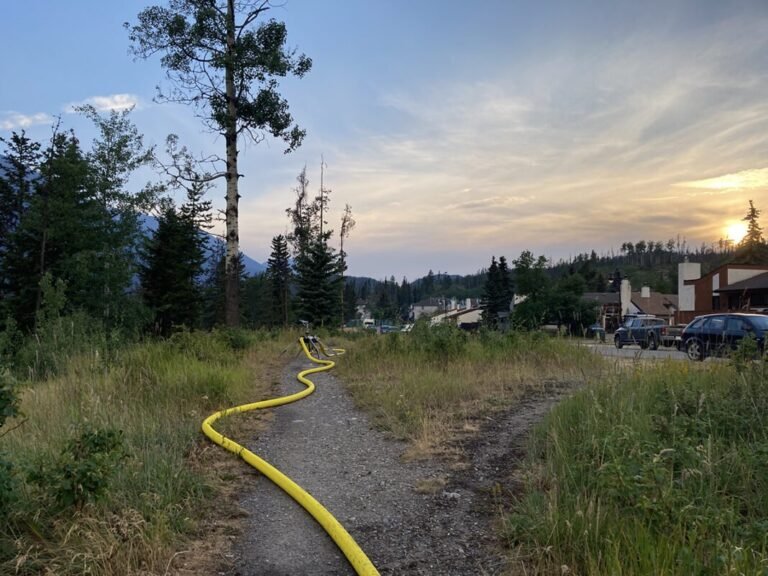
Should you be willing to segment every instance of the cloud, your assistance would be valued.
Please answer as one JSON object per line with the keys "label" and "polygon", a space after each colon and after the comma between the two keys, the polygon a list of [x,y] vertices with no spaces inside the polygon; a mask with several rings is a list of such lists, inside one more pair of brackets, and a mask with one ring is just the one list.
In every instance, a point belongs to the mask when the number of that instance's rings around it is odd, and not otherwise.
{"label": "cloud", "polygon": [[75,107],[86,105],[91,105],[99,112],[114,110],[119,111],[126,110],[133,107],[140,107],[141,103],[139,97],[133,94],[126,93],[103,96],[93,96],[79,102],[75,102],[68,105],[65,110],[70,113],[75,112]]}
{"label": "cloud", "polygon": [[[334,202],[352,204],[358,224],[351,240],[355,253],[352,273],[375,273],[385,253],[400,254],[401,272],[406,265],[423,273],[430,267],[466,273],[487,262],[493,253],[513,258],[524,248],[558,258],[594,248],[599,251],[641,238],[659,240],[680,236],[693,243],[718,239],[725,220],[741,216],[750,190],[768,187],[764,150],[768,147],[768,78],[761,69],[768,42],[760,31],[768,25],[765,14],[736,14],[681,29],[668,23],[634,28],[615,36],[598,35],[601,42],[589,45],[548,43],[545,50],[499,58],[493,71],[421,83],[382,86],[369,115],[386,120],[358,125],[348,141],[326,142],[321,151],[333,170]],[[288,201],[289,182],[275,192],[282,197],[274,211],[279,219]],[[477,262],[466,267],[436,263],[437,255],[452,255],[456,262]],[[271,230],[265,210],[261,229]],[[256,240],[267,247],[267,237]],[[312,132],[305,143],[312,146]]]}
{"label": "cloud", "polygon": [[768,168],[761,168],[759,169],[751,169],[738,172],[700,180],[679,183],[677,186],[691,188],[720,191],[764,189],[768,188]]}
{"label": "cloud", "polygon": [[39,113],[27,115],[12,111],[4,113],[2,118],[0,118],[0,130],[5,130],[9,131],[21,128],[26,128],[37,125],[49,124],[54,120],[48,113]]}

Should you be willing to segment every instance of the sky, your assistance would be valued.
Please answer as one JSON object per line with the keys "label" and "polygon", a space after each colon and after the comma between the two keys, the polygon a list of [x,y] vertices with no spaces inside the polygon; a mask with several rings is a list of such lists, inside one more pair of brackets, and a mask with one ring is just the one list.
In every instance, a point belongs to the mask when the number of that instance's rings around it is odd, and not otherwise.
{"label": "sky", "polygon": [[[737,234],[733,227],[745,215],[751,198],[758,209],[768,209],[768,2],[715,0],[538,0],[479,0],[473,3],[450,0],[286,0],[267,14],[286,23],[290,45],[313,59],[313,69],[304,79],[284,79],[280,85],[297,123],[308,131],[302,147],[285,156],[281,140],[241,145],[241,248],[255,260],[267,261],[272,237],[287,231],[286,208],[293,202],[296,175],[306,166],[312,189],[319,188],[321,155],[325,162],[324,185],[331,190],[331,224],[338,230],[341,208],[350,203],[357,225],[345,243],[350,275],[416,279],[429,270],[468,275],[488,266],[492,255],[515,259],[524,249],[556,260],[594,249],[599,253],[618,252],[624,241],[682,239],[695,246]],[[128,34],[122,25],[155,1],[28,0],[3,3],[0,35],[0,137],[23,128],[35,139],[46,140],[56,115],[86,143],[94,135],[87,121],[71,111],[74,104],[89,103],[104,111],[135,105],[131,117],[148,144],[162,146],[167,134],[175,133],[192,152],[224,155],[224,138],[206,131],[189,107],[153,102],[157,86],[169,86],[158,58],[136,62],[128,51]],[[216,206],[223,207],[224,182],[210,192]]]}

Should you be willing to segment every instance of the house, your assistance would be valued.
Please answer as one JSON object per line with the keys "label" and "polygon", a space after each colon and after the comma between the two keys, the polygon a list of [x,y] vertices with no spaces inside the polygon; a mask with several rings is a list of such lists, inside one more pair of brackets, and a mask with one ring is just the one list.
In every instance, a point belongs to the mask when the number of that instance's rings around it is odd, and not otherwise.
{"label": "house", "polygon": [[473,307],[464,307],[455,309],[432,317],[430,321],[432,325],[445,322],[454,324],[460,328],[465,327],[477,328],[481,321],[483,309],[478,306]]}
{"label": "house", "polygon": [[676,323],[687,323],[697,316],[716,312],[739,311],[761,312],[768,308],[768,265],[725,264],[702,276],[700,263],[684,262],[678,265],[679,310],[676,316]]}
{"label": "house", "polygon": [[674,323],[675,313],[678,308],[678,295],[654,292],[647,286],[643,286],[640,291],[633,291],[629,280],[625,277],[621,282],[619,292],[588,292],[583,294],[582,299],[595,304],[598,309],[598,323],[608,332],[612,332],[621,325],[624,316],[628,314],[650,314],[664,319],[670,324]]}
{"label": "house", "polygon": [[447,308],[447,300],[440,298],[429,298],[415,303],[411,307],[410,316],[411,320],[415,321],[424,316],[429,317],[433,316],[439,312],[444,312]]}
{"label": "house", "polygon": [[753,312],[768,313],[768,272],[766,272],[738,282],[719,288],[718,292],[720,304],[725,306],[730,310],[748,310]]}
{"label": "house", "polygon": [[630,301],[629,313],[642,314],[649,314],[664,319],[670,324],[675,324],[675,314],[678,310],[678,296],[671,294],[664,294],[657,292],[652,292],[648,286],[643,286],[640,291],[635,292],[631,292]]}

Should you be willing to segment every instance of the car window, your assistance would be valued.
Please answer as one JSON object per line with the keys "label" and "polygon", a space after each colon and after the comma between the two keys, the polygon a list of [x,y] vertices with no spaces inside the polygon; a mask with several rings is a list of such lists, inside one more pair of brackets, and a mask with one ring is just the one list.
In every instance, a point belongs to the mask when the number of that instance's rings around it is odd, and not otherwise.
{"label": "car window", "polygon": [[726,326],[726,330],[731,331],[747,331],[750,327],[742,318],[736,317],[731,317],[727,319]]}
{"label": "car window", "polygon": [[750,316],[750,320],[753,326],[760,330],[768,330],[768,316]]}
{"label": "car window", "polygon": [[704,322],[704,318],[696,318],[690,323],[685,327],[688,329],[697,329],[701,328]]}
{"label": "car window", "polygon": [[724,330],[725,322],[724,317],[720,316],[716,316],[708,319],[706,325],[706,329],[710,331],[720,331]]}

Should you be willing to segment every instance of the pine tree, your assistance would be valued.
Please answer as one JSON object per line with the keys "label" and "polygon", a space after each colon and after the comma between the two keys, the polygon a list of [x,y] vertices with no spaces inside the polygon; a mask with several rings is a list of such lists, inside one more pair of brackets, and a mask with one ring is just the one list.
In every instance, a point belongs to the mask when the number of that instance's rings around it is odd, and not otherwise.
{"label": "pine tree", "polygon": [[744,237],[739,244],[736,254],[735,261],[742,264],[763,264],[768,262],[768,246],[763,238],[762,229],[759,224],[759,217],[761,211],[755,208],[752,200],[750,200],[748,212],[742,220],[748,223],[747,231]]}
{"label": "pine tree", "polygon": [[[226,325],[226,311],[225,307],[226,301],[226,247],[224,243],[219,243],[213,251],[211,258],[216,264],[210,268],[203,281],[203,318],[202,323],[204,328],[208,329],[218,326]],[[236,263],[236,268],[239,280],[238,289],[242,291],[246,276],[245,269],[242,258],[242,254],[239,254]],[[241,317],[243,313],[242,306],[240,312]]]}
{"label": "pine tree", "polygon": [[100,304],[100,299],[93,294],[93,286],[98,282],[99,264],[92,246],[98,241],[103,213],[95,197],[90,168],[73,134],[55,133],[39,167],[39,172],[29,192],[18,224],[9,237],[7,249],[1,260],[5,278],[4,291],[7,306],[21,327],[32,329],[42,296],[40,282],[46,273],[66,283],[70,307],[84,309],[92,313]]}
{"label": "pine tree", "polygon": [[14,131],[9,139],[0,138],[0,142],[4,143],[6,149],[3,157],[4,165],[0,171],[0,237],[0,256],[7,248],[7,243],[10,235],[19,224],[31,198],[34,182],[39,176],[39,168],[42,157],[40,149],[40,143],[33,141],[27,137],[23,129],[20,135]]}
{"label": "pine tree", "polygon": [[511,275],[506,258],[502,255],[499,260],[499,300],[498,304],[499,312],[509,312],[513,297],[513,291]]}
{"label": "pine tree", "polygon": [[295,269],[298,288],[297,293],[297,303],[301,319],[306,320],[316,325],[338,325],[338,319],[340,312],[339,286],[341,282],[338,255],[321,239],[314,239],[309,243],[304,252],[297,255],[295,262]]}
{"label": "pine tree", "polygon": [[210,221],[210,203],[202,200],[202,188],[193,185],[188,191],[187,202],[178,211],[170,201],[163,208],[158,221],[158,228],[152,237],[146,241],[144,251],[144,263],[139,270],[145,304],[154,312],[156,331],[167,337],[175,326],[197,327],[201,321],[202,299],[201,277],[205,260],[205,239],[199,227]]}
{"label": "pine tree", "polygon": [[327,190],[323,189],[315,199],[309,200],[309,184],[305,167],[297,178],[296,199],[293,207],[285,210],[294,228],[288,237],[293,249],[297,296],[296,302],[300,319],[319,325],[338,324],[341,311],[342,270],[339,255],[328,244],[334,232],[323,227],[323,213],[329,202]]}
{"label": "pine tree", "polygon": [[492,256],[491,264],[487,272],[487,276],[483,294],[483,298],[485,305],[482,315],[484,323],[489,326],[494,326],[497,318],[498,308],[498,302],[500,298],[500,282],[499,267],[497,262],[495,256]]}
{"label": "pine tree", "polygon": [[285,327],[288,325],[290,302],[291,265],[287,239],[282,234],[272,238],[272,251],[267,263],[266,279],[269,285],[269,293],[271,297],[271,308],[269,316],[272,323],[281,325]]}
{"label": "pine tree", "polygon": [[350,321],[358,319],[357,306],[357,296],[354,283],[347,280],[344,284],[343,314],[345,324]]}

